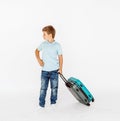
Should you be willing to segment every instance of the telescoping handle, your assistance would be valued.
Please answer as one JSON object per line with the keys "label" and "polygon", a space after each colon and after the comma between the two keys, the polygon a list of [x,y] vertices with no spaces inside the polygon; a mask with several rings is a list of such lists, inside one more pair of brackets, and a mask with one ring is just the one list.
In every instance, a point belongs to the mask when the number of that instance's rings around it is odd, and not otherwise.
{"label": "telescoping handle", "polygon": [[64,75],[58,72],[58,75],[59,73],[62,80],[63,80],[68,88],[70,88],[74,85],[72,84],[63,76]]}
{"label": "telescoping handle", "polygon": [[66,83],[68,82],[67,79],[62,75],[64,74],[62,74],[58,72],[58,73],[63,81]]}

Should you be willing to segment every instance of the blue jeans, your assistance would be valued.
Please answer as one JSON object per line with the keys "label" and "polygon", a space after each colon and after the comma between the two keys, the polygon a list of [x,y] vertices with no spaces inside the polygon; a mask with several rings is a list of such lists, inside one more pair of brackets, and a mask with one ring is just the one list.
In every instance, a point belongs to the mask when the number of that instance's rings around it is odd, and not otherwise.
{"label": "blue jeans", "polygon": [[43,107],[45,106],[45,100],[48,87],[49,82],[50,80],[51,92],[51,97],[50,98],[51,104],[55,104],[57,99],[58,87],[58,70],[54,70],[56,71],[42,71],[41,74],[41,87],[40,91],[39,104],[42,108]]}

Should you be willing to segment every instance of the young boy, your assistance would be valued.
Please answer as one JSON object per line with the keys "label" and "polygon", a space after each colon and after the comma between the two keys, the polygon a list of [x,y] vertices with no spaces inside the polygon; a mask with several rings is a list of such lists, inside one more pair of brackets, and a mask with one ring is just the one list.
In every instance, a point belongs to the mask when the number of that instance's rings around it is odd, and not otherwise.
{"label": "young boy", "polygon": [[[39,104],[41,107],[45,107],[45,100],[48,87],[49,82],[50,80],[51,91],[51,95],[50,100],[51,104],[55,104],[57,100],[58,88],[58,72],[61,73],[62,73],[63,58],[62,54],[62,50],[60,44],[54,40],[55,34],[55,30],[53,26],[49,25],[50,26],[46,26],[42,29],[44,41],[45,40],[47,41],[42,42],[35,51],[35,54],[38,62],[42,68],[41,75],[41,87],[40,91]],[[42,58],[41,55],[41,51],[42,53]]]}

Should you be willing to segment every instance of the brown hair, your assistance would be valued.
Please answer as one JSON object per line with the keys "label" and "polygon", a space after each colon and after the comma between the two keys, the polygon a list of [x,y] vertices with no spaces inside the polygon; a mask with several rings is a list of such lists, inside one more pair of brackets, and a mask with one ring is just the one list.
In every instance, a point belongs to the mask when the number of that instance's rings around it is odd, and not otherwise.
{"label": "brown hair", "polygon": [[52,34],[52,38],[56,37],[55,36],[56,31],[55,30],[53,26],[51,25],[47,25],[49,26],[46,26],[41,30],[47,32],[47,34]]}

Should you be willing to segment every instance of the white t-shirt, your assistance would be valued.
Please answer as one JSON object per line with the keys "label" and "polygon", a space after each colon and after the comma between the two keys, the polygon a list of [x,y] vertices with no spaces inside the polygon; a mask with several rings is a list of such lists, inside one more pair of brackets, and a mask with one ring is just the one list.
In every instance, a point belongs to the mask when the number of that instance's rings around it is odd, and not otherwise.
{"label": "white t-shirt", "polygon": [[39,45],[37,49],[41,52],[42,52],[42,59],[44,63],[44,67],[43,65],[42,70],[47,71],[51,71],[59,69],[59,64],[58,55],[62,55],[62,51],[61,46],[58,42],[54,41],[51,43],[47,41],[42,42],[40,45]]}

